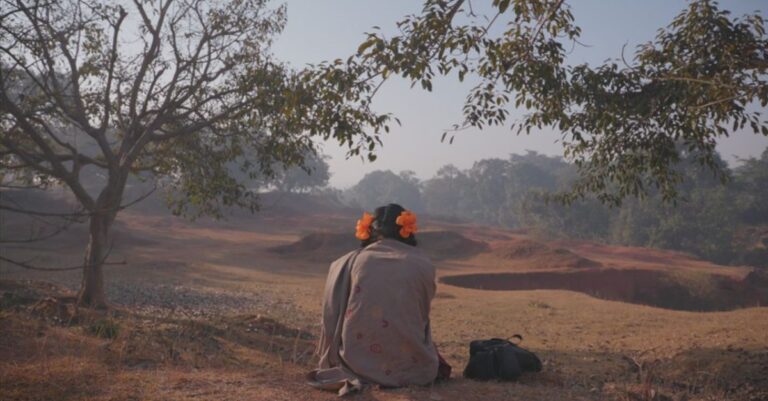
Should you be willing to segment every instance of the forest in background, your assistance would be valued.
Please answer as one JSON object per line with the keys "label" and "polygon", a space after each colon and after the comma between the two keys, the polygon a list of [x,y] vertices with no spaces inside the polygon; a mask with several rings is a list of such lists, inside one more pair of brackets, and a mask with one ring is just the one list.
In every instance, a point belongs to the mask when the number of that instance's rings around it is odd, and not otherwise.
{"label": "forest in background", "polygon": [[566,204],[550,199],[552,195],[569,189],[578,177],[577,167],[561,159],[532,152],[523,155],[513,154],[507,159],[486,159],[475,162],[471,168],[460,169],[450,164],[440,168],[432,178],[419,180],[412,171],[395,172],[378,170],[367,174],[353,187],[343,190],[328,188],[328,167],[321,158],[314,158],[315,178],[302,178],[300,186],[292,182],[282,183],[284,178],[311,177],[304,174],[284,174],[273,184],[273,188],[296,188],[302,191],[312,191],[336,198],[348,206],[364,209],[390,202],[400,203],[418,212],[449,221],[482,223],[510,228],[526,228],[541,236],[593,240],[612,244],[680,250],[717,263],[768,267],[768,148],[760,158],[743,159],[738,167],[731,168],[721,159],[717,159],[729,177],[725,183],[697,163],[694,155],[682,151],[683,158],[676,167],[683,177],[676,201],[665,201],[660,193],[650,188],[646,197],[625,199],[620,206],[607,205],[590,196]]}

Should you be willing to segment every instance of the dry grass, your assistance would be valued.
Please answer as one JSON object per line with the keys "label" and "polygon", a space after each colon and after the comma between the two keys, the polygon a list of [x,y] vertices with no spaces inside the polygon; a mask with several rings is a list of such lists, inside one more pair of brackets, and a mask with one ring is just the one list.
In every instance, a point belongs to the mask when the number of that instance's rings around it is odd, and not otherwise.
{"label": "dry grass", "polygon": [[[303,386],[303,375],[313,363],[310,352],[318,327],[321,293],[328,264],[310,258],[286,258],[268,250],[274,246],[291,243],[307,234],[302,228],[328,224],[319,216],[294,224],[269,224],[255,228],[248,220],[224,225],[192,224],[173,219],[127,213],[122,218],[122,230],[132,233],[114,252],[129,259],[129,266],[109,268],[108,279],[168,282],[256,294],[275,302],[238,315],[210,316],[195,320],[142,315],[129,309],[72,321],[70,326],[52,318],[51,311],[68,316],[57,307],[33,311],[29,299],[17,306],[4,305],[0,314],[0,400],[332,400],[336,396]],[[370,389],[355,399],[384,401],[403,400],[738,400],[768,400],[768,307],[704,313],[676,311],[597,299],[578,292],[554,290],[512,291],[482,291],[439,284],[432,314],[434,337],[458,378],[432,387],[391,390]],[[562,248],[613,269],[656,269],[677,272],[675,277],[693,282],[703,292],[711,285],[701,274],[720,273],[738,279],[747,274],[745,269],[720,267],[676,253],[563,241],[545,244],[552,249]],[[474,338],[507,337],[517,332],[525,337],[523,345],[537,352],[545,362],[544,372],[523,378],[520,383],[476,383],[458,377],[467,359],[467,343]],[[533,257],[499,261],[499,257],[485,253],[468,258],[438,261],[439,276],[473,273],[542,271]],[[493,247],[526,238],[522,233],[457,225],[439,225],[431,229],[458,231],[471,239],[488,242]],[[36,275],[4,268],[0,278],[13,279],[25,278],[76,282],[77,276]],[[96,336],[87,328],[105,318],[119,327],[116,336]],[[69,252],[73,258],[79,249],[54,244],[36,253],[51,256]],[[274,305],[291,305],[287,310]]]}

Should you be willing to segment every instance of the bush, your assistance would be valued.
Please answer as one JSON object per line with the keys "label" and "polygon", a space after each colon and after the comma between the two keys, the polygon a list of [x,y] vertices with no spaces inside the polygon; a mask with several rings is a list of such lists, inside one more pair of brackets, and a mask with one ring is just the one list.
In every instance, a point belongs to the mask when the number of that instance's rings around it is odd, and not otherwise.
{"label": "bush", "polygon": [[118,323],[111,319],[106,318],[100,319],[92,323],[86,327],[86,332],[91,335],[101,338],[109,339],[113,339],[117,337],[119,333],[120,329]]}

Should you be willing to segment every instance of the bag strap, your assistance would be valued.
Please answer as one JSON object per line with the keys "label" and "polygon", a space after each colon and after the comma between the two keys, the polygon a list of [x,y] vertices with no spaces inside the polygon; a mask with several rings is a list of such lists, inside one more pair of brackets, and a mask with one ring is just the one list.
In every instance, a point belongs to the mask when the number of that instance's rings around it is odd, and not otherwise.
{"label": "bag strap", "polygon": [[[515,334],[507,338],[491,338],[490,341],[508,342],[509,343],[514,345],[518,345],[519,343],[523,341],[523,336],[519,334]],[[510,340],[514,338],[518,340],[517,342],[514,342]]]}

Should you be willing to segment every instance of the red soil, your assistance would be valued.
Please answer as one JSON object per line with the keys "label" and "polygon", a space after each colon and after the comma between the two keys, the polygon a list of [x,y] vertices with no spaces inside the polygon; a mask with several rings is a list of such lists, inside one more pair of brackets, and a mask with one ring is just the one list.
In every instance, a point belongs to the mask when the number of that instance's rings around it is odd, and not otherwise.
{"label": "red soil", "polygon": [[554,289],[577,291],[599,298],[654,306],[668,309],[698,311],[710,311],[729,310],[768,304],[768,287],[754,285],[745,280],[736,280],[727,276],[702,273],[692,277],[677,277],[667,272],[655,270],[643,270],[591,269],[581,271],[561,272],[500,273],[459,275],[442,277],[440,282],[461,287],[486,290],[521,290]]}
{"label": "red soil", "polygon": [[493,247],[493,254],[497,257],[506,260],[514,260],[525,259],[532,266],[543,269],[564,268],[591,268],[602,267],[601,263],[581,256],[569,250],[562,248],[552,248],[542,243],[527,239],[516,238],[499,243]]}
{"label": "red soil", "polygon": [[[270,249],[274,252],[283,255],[300,257],[309,259],[330,261],[342,255],[359,247],[359,243],[350,232],[340,233],[319,232],[306,235],[294,243],[277,246]],[[456,232],[450,231],[428,231],[417,234],[418,246],[433,259],[450,259],[465,258],[485,251],[489,248],[486,243],[470,239]]]}

